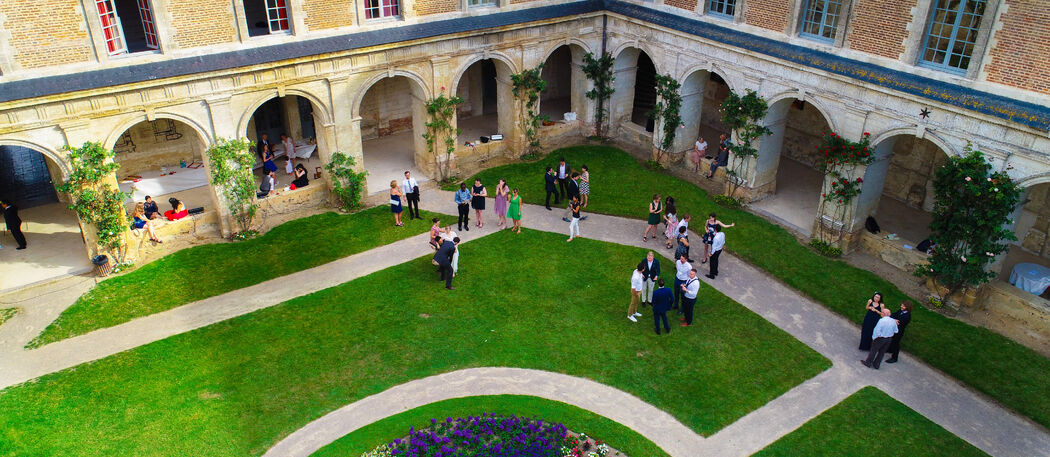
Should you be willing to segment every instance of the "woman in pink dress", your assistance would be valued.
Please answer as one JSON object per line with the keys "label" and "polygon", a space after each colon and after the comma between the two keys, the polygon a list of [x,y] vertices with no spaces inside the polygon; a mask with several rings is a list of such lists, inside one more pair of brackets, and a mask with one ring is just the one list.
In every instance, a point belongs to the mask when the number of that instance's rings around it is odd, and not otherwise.
{"label": "woman in pink dress", "polygon": [[507,200],[507,196],[509,189],[504,179],[501,178],[496,188],[494,211],[497,215],[499,221],[496,227],[506,227]]}

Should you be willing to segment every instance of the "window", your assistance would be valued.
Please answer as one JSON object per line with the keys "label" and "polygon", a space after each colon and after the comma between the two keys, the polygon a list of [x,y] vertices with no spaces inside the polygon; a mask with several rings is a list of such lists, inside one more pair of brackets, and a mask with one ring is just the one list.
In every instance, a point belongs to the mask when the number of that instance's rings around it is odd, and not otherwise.
{"label": "window", "polygon": [[708,13],[717,16],[722,16],[730,18],[735,17],[736,4],[736,0],[709,0]]}
{"label": "window", "polygon": [[396,17],[400,16],[400,11],[399,0],[365,0],[365,13],[366,19],[374,19]]}
{"label": "window", "polygon": [[806,0],[803,12],[803,20],[800,35],[810,38],[817,39],[823,41],[834,42],[836,35],[836,30],[842,4],[842,0]]}
{"label": "window", "polygon": [[154,20],[149,0],[95,0],[95,6],[98,13],[106,48],[106,52],[110,55],[118,55],[159,49]]}
{"label": "window", "polygon": [[285,31],[290,30],[287,11],[285,0],[266,0],[266,9],[269,29],[270,33]]}
{"label": "window", "polygon": [[467,0],[467,4],[468,8],[479,7],[493,6],[497,6],[497,0]]}
{"label": "window", "polygon": [[249,36],[256,36],[280,33],[288,33],[290,29],[290,19],[286,0],[244,0],[244,13]]}
{"label": "window", "polygon": [[934,5],[919,64],[958,73],[965,73],[969,66],[978,38],[981,20],[987,4],[986,0],[936,0]]}

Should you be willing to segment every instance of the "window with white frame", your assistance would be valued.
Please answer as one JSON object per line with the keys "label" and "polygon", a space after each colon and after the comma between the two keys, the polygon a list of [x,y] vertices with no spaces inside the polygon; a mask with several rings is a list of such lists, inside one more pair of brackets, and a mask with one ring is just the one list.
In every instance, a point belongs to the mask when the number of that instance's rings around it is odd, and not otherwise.
{"label": "window with white frame", "polygon": [[497,0],[467,0],[467,7],[469,8],[480,7],[497,6]]}
{"label": "window with white frame", "polygon": [[399,17],[401,15],[400,6],[400,0],[365,0],[365,15],[366,19],[374,19]]}
{"label": "window with white frame", "polygon": [[736,11],[736,0],[709,0],[707,13],[715,16],[719,16],[727,18],[734,18]]}
{"label": "window with white frame", "polygon": [[935,0],[920,57],[920,65],[926,66],[957,73],[965,73],[969,67],[978,39],[981,22],[987,6],[987,0]]}
{"label": "window with white frame", "polygon": [[842,0],[805,0],[800,35],[805,37],[823,41],[834,42],[842,8]]}
{"label": "window with white frame", "polygon": [[153,15],[150,0],[94,0],[96,12],[98,13],[107,55],[117,55],[155,50],[159,49],[157,34]]}
{"label": "window with white frame", "polygon": [[244,0],[243,4],[246,24],[249,36],[256,36],[290,32],[290,19],[287,0]]}

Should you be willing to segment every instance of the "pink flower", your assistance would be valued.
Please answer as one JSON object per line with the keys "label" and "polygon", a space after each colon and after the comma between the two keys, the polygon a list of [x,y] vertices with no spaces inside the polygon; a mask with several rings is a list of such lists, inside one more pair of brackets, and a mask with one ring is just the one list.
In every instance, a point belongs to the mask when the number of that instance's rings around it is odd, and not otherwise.
{"label": "pink flower", "polygon": [[443,91],[445,90],[445,86],[441,86],[440,90]]}
{"label": "pink flower", "polygon": [[969,182],[970,180],[971,182],[971,178],[967,176],[966,178],[965,176],[965,181]]}
{"label": "pink flower", "polygon": [[967,261],[965,256],[960,256],[961,260],[965,263]]}

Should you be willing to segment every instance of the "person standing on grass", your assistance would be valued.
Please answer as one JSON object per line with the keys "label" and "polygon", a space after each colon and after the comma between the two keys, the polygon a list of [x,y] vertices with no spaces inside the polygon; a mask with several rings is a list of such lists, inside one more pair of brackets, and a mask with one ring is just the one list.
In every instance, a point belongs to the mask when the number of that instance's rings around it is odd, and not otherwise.
{"label": "person standing on grass", "polygon": [[[439,235],[442,242],[454,242],[454,240],[458,238],[458,234],[451,229],[451,225],[448,225]],[[458,263],[460,252],[457,245],[457,247],[453,254],[451,265],[453,276],[458,275]]]}
{"label": "person standing on grass", "polygon": [[721,226],[716,225],[714,228],[715,232],[711,246],[710,265],[709,274],[705,276],[711,279],[715,279],[719,273],[718,272],[719,259],[725,244],[725,235],[721,230]]}
{"label": "person standing on grass", "polygon": [[654,238],[659,231],[657,227],[662,217],[662,212],[663,206],[660,200],[660,194],[654,194],[651,201],[648,206],[649,213],[647,223],[647,228],[643,236],[643,242],[647,241],[650,232],[652,231]]}
{"label": "person standing on grass", "polygon": [[407,200],[410,219],[421,219],[419,212],[419,205],[420,195],[418,183],[411,175],[410,171],[404,171],[404,178],[401,183],[401,188]]}
{"label": "person standing on grass", "polygon": [[404,198],[404,195],[398,185],[397,180],[392,180],[390,183],[390,200],[391,210],[394,216],[395,222],[395,226],[403,226],[403,222],[401,220],[401,214],[403,210],[402,202]]}
{"label": "person standing on grass", "polygon": [[521,204],[521,198],[518,189],[514,188],[508,203],[508,208],[507,217],[511,219],[513,222],[512,232],[516,230],[517,235],[521,233],[521,221],[522,217]]}
{"label": "person standing on grass", "polygon": [[551,211],[550,202],[552,194],[555,198],[555,205],[560,204],[561,199],[559,196],[556,186],[556,178],[551,167],[547,167],[545,177],[545,187],[546,195],[545,206],[547,210]]}
{"label": "person standing on grass", "polygon": [[705,234],[703,238],[704,250],[704,257],[701,263],[705,263],[709,260],[711,253],[711,245],[712,245],[715,232],[715,227],[719,226],[724,229],[735,226],[735,223],[727,225],[718,220],[715,213],[710,213],[708,219],[705,224]]}
{"label": "person standing on grass", "polygon": [[697,299],[697,295],[699,290],[699,281],[696,269],[691,269],[689,273],[689,278],[681,285],[682,295],[682,310],[684,314],[681,325],[683,327],[691,326],[693,321],[695,304]]}
{"label": "person standing on grass", "polygon": [[694,164],[694,172],[699,172],[699,168],[701,163],[701,158],[707,158],[707,152],[708,144],[701,135],[696,141],[694,149],[692,155],[692,160]]}
{"label": "person standing on grass", "polygon": [[664,234],[666,240],[665,245],[667,249],[672,249],[677,232],[678,223],[676,206],[673,197],[668,196],[665,201],[665,212],[664,219],[666,226]]}
{"label": "person standing on grass", "polygon": [[589,171],[587,166],[583,165],[581,168],[582,172],[580,176],[580,194],[582,198],[582,207],[586,207],[588,204],[590,190],[589,187],[590,184],[589,179]]}
{"label": "person standing on grass", "polygon": [[567,242],[571,242],[575,237],[580,237],[580,232],[579,228],[581,204],[580,203],[579,198],[574,196],[569,206],[571,213],[571,221],[569,227],[569,237]]}
{"label": "person standing on grass", "polygon": [[649,251],[646,257],[643,261],[644,291],[642,295],[642,299],[643,307],[652,304],[652,299],[655,288],[660,275],[660,264],[658,259],[656,259],[653,252]]}
{"label": "person standing on grass", "polygon": [[474,185],[471,190],[471,206],[475,209],[477,220],[476,227],[483,228],[483,213],[485,209],[487,191],[479,179],[475,179]]}
{"label": "person standing on grass", "polygon": [[641,317],[643,315],[637,311],[641,295],[644,285],[643,264],[639,263],[632,274],[631,281],[631,301],[629,306],[627,318],[633,322],[637,322],[637,317]]}
{"label": "person standing on grass", "polygon": [[873,339],[867,359],[861,360],[862,364],[870,368],[879,369],[883,357],[892,341],[894,335],[899,332],[896,320],[891,317],[891,313],[889,309],[882,309],[881,316],[873,331]]}
{"label": "person standing on grass", "polygon": [[502,177],[498,182],[494,202],[494,212],[496,213],[498,220],[497,227],[506,228],[507,220],[506,216],[508,211],[508,199],[509,189],[505,181]]}
{"label": "person standing on grass", "polygon": [[673,300],[673,294],[670,288],[665,287],[665,280],[659,279],[657,283],[659,287],[653,294],[652,302],[653,310],[655,331],[657,335],[660,335],[660,324],[662,320],[665,333],[669,333],[670,329],[666,313],[670,310]]}
{"label": "person standing on grass", "polygon": [[567,191],[568,181],[571,174],[571,170],[564,157],[561,157],[555,171],[556,175],[561,199],[567,199]]}
{"label": "person standing on grass", "polygon": [[429,233],[430,243],[431,247],[438,251],[441,243],[441,233],[440,222],[439,218],[435,217],[432,220],[433,225],[432,226]]}
{"label": "person standing on grass", "polygon": [[433,257],[433,263],[439,267],[439,271],[441,275],[441,280],[445,281],[445,288],[448,290],[453,290],[456,288],[452,286],[452,281],[454,274],[452,267],[453,257],[460,241],[458,236],[451,241],[443,241],[440,247]]}
{"label": "person standing on grass", "polygon": [[[676,234],[682,234],[681,229],[685,227],[687,236],[688,229],[691,219],[691,214],[685,214],[679,221],[676,230]],[[690,250],[690,246],[688,240],[685,244],[685,252],[690,263],[695,261],[688,256]],[[677,251],[674,257],[678,257]]]}
{"label": "person standing on grass", "polygon": [[678,315],[683,314],[682,307],[682,290],[681,286],[687,282],[690,278],[690,271],[694,271],[692,266],[688,261],[686,255],[680,255],[675,262],[676,273],[674,283],[674,297],[673,308],[678,310]]}
{"label": "person standing on grass", "polygon": [[469,232],[469,213],[471,198],[471,193],[466,188],[466,184],[461,182],[459,190],[454,194],[454,201],[457,205],[458,211],[458,220],[457,225],[459,230],[461,231],[465,229]]}
{"label": "person standing on grass", "polygon": [[900,310],[891,314],[891,317],[897,321],[898,331],[893,337],[891,342],[886,352],[890,354],[890,358],[886,360],[886,363],[896,363],[898,360],[901,340],[904,332],[911,319],[911,312],[912,306],[910,302],[906,301],[901,303]]}

